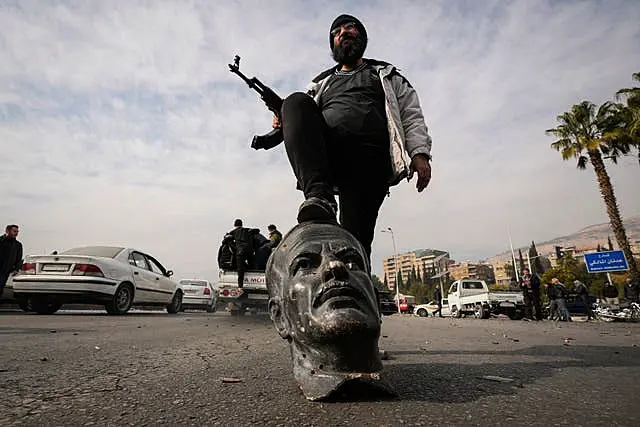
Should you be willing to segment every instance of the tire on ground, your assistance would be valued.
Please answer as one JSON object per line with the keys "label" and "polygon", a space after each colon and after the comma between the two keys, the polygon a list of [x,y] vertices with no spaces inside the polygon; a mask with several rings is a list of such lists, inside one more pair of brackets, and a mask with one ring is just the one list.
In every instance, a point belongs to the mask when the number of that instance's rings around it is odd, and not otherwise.
{"label": "tire on ground", "polygon": [[181,309],[182,305],[182,300],[183,296],[182,292],[179,288],[175,293],[172,299],[170,304],[167,305],[166,309],[169,314],[174,314],[178,313]]}
{"label": "tire on ground", "polygon": [[122,315],[128,312],[133,302],[134,296],[134,290],[132,285],[128,283],[122,283],[118,288],[114,294],[109,302],[105,304],[105,308],[108,314],[115,315]]}

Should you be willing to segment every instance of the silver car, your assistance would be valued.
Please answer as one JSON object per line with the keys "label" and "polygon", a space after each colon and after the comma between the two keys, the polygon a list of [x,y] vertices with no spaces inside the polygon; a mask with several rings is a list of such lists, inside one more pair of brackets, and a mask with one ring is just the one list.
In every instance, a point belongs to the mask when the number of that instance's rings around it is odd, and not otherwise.
{"label": "silver car", "polygon": [[217,292],[208,280],[194,279],[184,279],[179,281],[180,288],[183,290],[183,300],[182,309],[200,309],[205,310],[208,312],[216,312],[217,296]]}
{"label": "silver car", "polygon": [[173,272],[164,268],[154,257],[135,249],[121,247],[101,246],[91,246],[73,248],[59,253],[26,257],[20,272],[13,278],[14,298],[20,301],[28,301],[32,310],[40,314],[53,314],[65,303],[102,304],[109,314],[125,314],[133,305],[156,306],[165,307],[168,313],[178,313],[181,308],[183,293],[177,283],[170,279]]}

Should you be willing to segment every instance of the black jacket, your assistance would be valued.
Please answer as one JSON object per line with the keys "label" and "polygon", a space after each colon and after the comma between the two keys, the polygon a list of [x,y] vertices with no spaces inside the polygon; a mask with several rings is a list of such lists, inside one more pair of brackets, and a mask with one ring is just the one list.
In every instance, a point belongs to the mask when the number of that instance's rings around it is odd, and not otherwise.
{"label": "black jacket", "polygon": [[624,296],[626,300],[637,302],[638,300],[639,295],[639,291],[638,286],[633,283],[625,285],[624,290]]}
{"label": "black jacket", "polygon": [[20,270],[22,264],[23,248],[21,242],[13,238],[9,238],[6,234],[5,235],[0,236],[0,276],[7,275],[12,272]]}
{"label": "black jacket", "polygon": [[442,298],[442,294],[439,288],[436,288],[434,291],[434,298],[438,304],[441,303]]}
{"label": "black jacket", "polygon": [[243,227],[237,227],[227,233],[229,235],[233,237],[235,245],[236,254],[250,254],[253,250],[253,234],[251,229]]}

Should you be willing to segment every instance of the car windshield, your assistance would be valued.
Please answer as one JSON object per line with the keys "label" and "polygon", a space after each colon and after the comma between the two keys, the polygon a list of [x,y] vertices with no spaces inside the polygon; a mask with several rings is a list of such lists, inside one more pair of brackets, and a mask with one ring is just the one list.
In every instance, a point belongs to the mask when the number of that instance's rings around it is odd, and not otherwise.
{"label": "car windshield", "polygon": [[181,286],[182,285],[201,286],[206,286],[206,281],[188,280],[184,280],[180,281]]}
{"label": "car windshield", "polygon": [[124,248],[119,247],[95,246],[93,247],[81,247],[69,249],[60,253],[60,255],[80,255],[102,257],[111,258],[115,258]]}

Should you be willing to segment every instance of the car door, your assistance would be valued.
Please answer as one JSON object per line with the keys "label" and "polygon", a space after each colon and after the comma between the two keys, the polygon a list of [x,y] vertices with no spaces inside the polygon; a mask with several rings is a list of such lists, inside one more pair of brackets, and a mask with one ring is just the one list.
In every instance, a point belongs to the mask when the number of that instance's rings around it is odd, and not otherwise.
{"label": "car door", "polygon": [[154,277],[146,257],[141,253],[136,251],[132,251],[129,256],[129,263],[131,264],[133,271],[133,276],[136,288],[135,297],[135,303],[151,303],[158,302],[160,299],[158,294],[155,290],[156,286]]}
{"label": "car door", "polygon": [[163,302],[170,303],[177,285],[167,275],[166,269],[154,258],[148,255],[146,255],[147,260],[154,278],[154,286],[158,294],[158,296]]}

